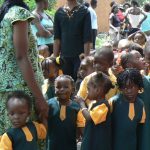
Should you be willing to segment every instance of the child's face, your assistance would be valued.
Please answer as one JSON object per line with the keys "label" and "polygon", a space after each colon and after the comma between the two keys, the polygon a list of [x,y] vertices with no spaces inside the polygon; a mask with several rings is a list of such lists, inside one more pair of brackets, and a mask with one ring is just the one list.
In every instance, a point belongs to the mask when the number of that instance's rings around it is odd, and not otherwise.
{"label": "child's face", "polygon": [[49,78],[56,78],[58,75],[58,70],[59,70],[51,60],[49,60],[44,63],[42,65],[43,74],[46,79]]}
{"label": "child's face", "polygon": [[134,54],[133,57],[132,63],[133,67],[139,70],[143,70],[145,67],[145,62],[140,53],[136,51],[132,51],[134,52],[130,52]]}
{"label": "child's face", "polygon": [[106,58],[104,58],[104,56],[102,54],[98,56],[96,54],[94,57],[94,63],[93,67],[95,68],[95,71],[100,71],[104,73],[107,73],[109,68],[112,66],[110,65],[112,62],[106,60]]}
{"label": "child's face", "polygon": [[87,85],[88,93],[88,99],[91,100],[97,100],[98,98],[99,97],[100,97],[103,90],[102,91],[101,87],[99,87],[95,86],[93,82],[90,80]]}
{"label": "child's face", "polygon": [[55,84],[55,92],[57,96],[60,101],[63,100],[61,101],[65,100],[63,101],[69,100],[73,90],[73,88],[70,80],[66,78],[62,78],[58,80],[57,80]]}
{"label": "child's face", "polygon": [[134,36],[134,42],[142,46],[143,45],[145,44],[145,39],[142,34],[138,33]]}
{"label": "child's face", "polygon": [[150,67],[150,50],[149,52],[145,52],[145,59],[146,63],[148,63]]}
{"label": "child's face", "polygon": [[29,107],[26,101],[24,100],[22,101],[16,98],[12,98],[8,101],[7,105],[8,113],[8,115],[11,121],[14,128],[18,128],[24,126],[26,123],[26,121],[30,114]]}
{"label": "child's face", "polygon": [[139,88],[136,84],[132,83],[129,82],[131,81],[127,81],[127,82],[124,88],[121,89],[122,92],[128,101],[133,102],[135,101],[138,94]]}
{"label": "child's face", "polygon": [[80,68],[79,69],[79,73],[82,78],[83,78],[92,73],[93,71],[93,67],[92,67],[89,65],[88,65],[86,61],[81,61]]}

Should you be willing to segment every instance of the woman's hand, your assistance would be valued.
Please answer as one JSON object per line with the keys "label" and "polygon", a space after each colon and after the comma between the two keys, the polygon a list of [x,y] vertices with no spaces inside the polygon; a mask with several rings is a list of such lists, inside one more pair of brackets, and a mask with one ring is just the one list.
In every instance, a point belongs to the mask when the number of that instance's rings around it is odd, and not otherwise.
{"label": "woman's hand", "polygon": [[43,117],[46,118],[44,117],[48,118],[48,105],[45,99],[43,98],[36,98],[35,101],[36,109],[40,117],[43,118]]}

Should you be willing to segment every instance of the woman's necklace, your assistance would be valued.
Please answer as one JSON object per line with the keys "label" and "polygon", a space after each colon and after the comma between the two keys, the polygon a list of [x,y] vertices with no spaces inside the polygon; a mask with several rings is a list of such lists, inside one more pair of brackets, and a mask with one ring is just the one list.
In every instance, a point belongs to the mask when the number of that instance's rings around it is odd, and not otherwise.
{"label": "woman's necklace", "polygon": [[71,10],[68,5],[66,5],[63,7],[64,11],[64,13],[65,11],[67,15],[70,19],[74,14],[74,13],[78,11],[80,9],[81,5],[78,4]]}

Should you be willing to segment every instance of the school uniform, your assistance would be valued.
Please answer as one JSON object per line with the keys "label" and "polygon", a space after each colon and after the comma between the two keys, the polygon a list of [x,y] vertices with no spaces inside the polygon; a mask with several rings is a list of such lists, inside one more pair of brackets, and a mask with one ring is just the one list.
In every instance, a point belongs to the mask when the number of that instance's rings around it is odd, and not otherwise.
{"label": "school uniform", "polygon": [[68,106],[62,105],[61,105],[56,97],[53,98],[48,101],[49,105],[49,109],[48,124],[48,133],[47,137],[46,150],[75,150],[77,149],[76,140],[76,132],[77,127],[84,127],[85,123],[85,121],[80,110],[80,108],[78,104],[72,100]]}
{"label": "school uniform", "polygon": [[148,76],[143,76],[144,91],[143,92],[139,94],[139,96],[143,101],[145,106],[146,116],[146,120],[144,125],[143,126],[139,126],[139,129],[138,130],[140,134],[139,135],[138,139],[139,143],[138,141],[139,149],[137,150],[150,150],[150,143],[149,138],[150,140],[150,77]]}
{"label": "school uniform", "polygon": [[38,146],[37,141],[39,139],[45,139],[46,137],[46,129],[43,124],[40,124],[36,122],[28,122],[25,127],[19,128],[11,128],[7,130],[7,132],[2,135],[0,143],[0,150],[38,150]]}
{"label": "school uniform", "polygon": [[85,126],[82,143],[81,148],[81,150],[111,150],[111,125],[110,108],[107,100],[102,100],[102,101],[94,103],[90,109],[90,111],[89,109],[90,115],[92,120],[91,121],[87,121]]}
{"label": "school uniform", "polygon": [[[83,98],[84,100],[87,96],[87,85],[92,76],[96,75],[96,72],[94,72],[92,73],[84,78],[84,79],[81,83],[80,88],[77,94],[79,96]],[[110,68],[109,71],[109,76],[108,76],[112,83],[115,87],[114,88],[109,90],[109,91],[106,95],[106,100],[109,100],[112,96],[116,95],[119,91],[117,86],[116,85],[116,78],[112,72]],[[89,101],[88,103],[90,103]]]}
{"label": "school uniform", "polygon": [[130,103],[123,95],[124,94],[119,94],[110,99],[113,109],[112,107],[112,136],[113,142],[112,140],[113,146],[113,150],[137,150],[137,137],[138,133],[137,132],[137,128],[140,123],[144,123],[146,118],[145,112],[144,105],[141,99],[139,98],[138,97],[134,103]]}

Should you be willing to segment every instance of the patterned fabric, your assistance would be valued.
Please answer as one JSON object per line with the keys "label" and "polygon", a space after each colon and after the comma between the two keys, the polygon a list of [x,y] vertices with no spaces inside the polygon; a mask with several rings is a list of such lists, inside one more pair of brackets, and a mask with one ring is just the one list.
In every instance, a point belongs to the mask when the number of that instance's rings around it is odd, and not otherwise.
{"label": "patterned fabric", "polygon": [[[15,50],[13,43],[13,23],[15,23],[17,21],[22,21],[29,20],[33,19],[33,16],[30,14],[31,13],[23,8],[16,6],[15,6],[11,8],[5,16],[0,25],[0,70],[0,92],[5,91],[25,90],[28,89],[28,88],[25,81],[24,80],[20,70],[18,66],[16,61]],[[31,61],[32,65],[35,75],[36,80],[39,81],[39,85],[40,85],[42,80],[41,79],[42,72],[39,66],[38,61],[38,57],[36,49],[36,43],[33,35],[31,32],[30,25],[29,27],[29,52],[28,50],[29,57]]]}
{"label": "patterned fabric", "polygon": [[[0,101],[1,99],[0,106],[0,135],[4,133],[11,125],[10,121],[9,121],[5,105],[6,103],[7,97],[10,91],[11,92],[17,90],[21,90],[33,97],[25,81],[24,80],[20,70],[16,61],[15,50],[13,43],[13,24],[18,21],[26,21],[26,20],[30,21],[34,18],[30,13],[29,11],[21,7],[17,6],[13,6],[5,15],[3,19],[0,24]],[[29,39],[29,46],[28,55],[32,65],[35,76],[36,79],[40,87],[42,86],[43,80],[42,70],[38,63],[38,54],[36,50],[36,43],[34,37],[32,33],[29,24],[29,33],[28,31]],[[34,108],[33,107],[32,112],[32,113],[35,119],[35,117]]]}

